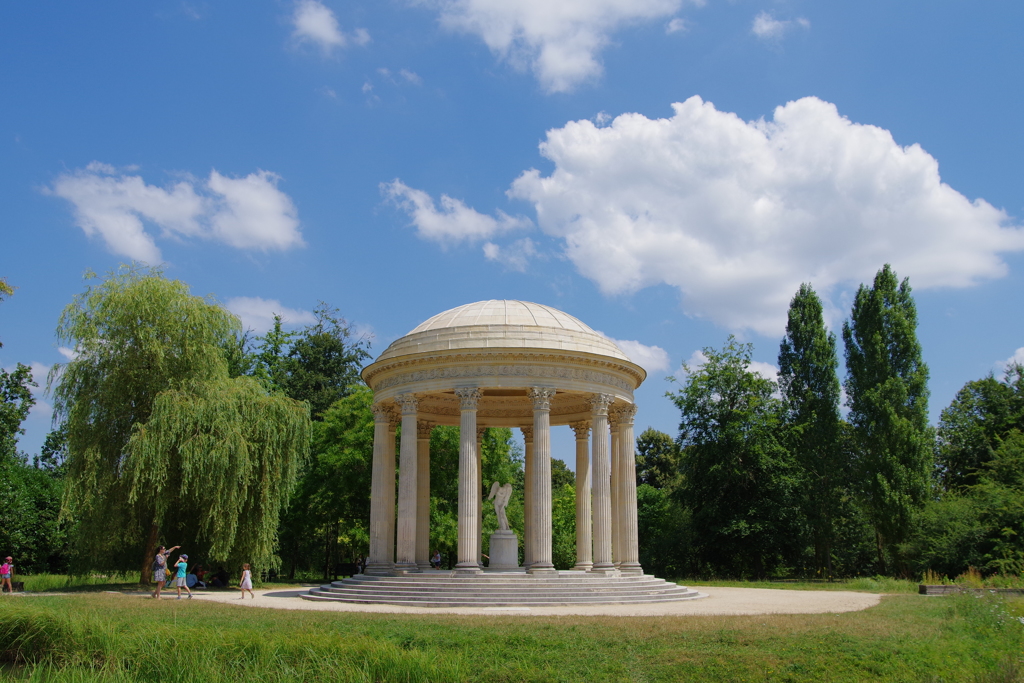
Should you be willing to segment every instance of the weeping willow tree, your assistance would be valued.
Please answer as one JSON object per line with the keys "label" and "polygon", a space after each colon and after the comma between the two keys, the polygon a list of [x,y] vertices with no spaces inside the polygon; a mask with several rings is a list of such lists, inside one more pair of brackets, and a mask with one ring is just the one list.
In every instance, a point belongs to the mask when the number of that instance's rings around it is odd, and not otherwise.
{"label": "weeping willow tree", "polygon": [[68,475],[63,514],[76,520],[83,566],[126,568],[142,563],[142,581],[148,581],[155,547],[162,540],[168,545],[186,545],[191,555],[206,555],[210,560],[264,562],[270,559],[280,511],[295,480],[296,471],[308,452],[309,411],[306,404],[268,393],[250,378],[230,378],[223,348],[240,327],[239,320],[211,299],[191,295],[186,284],[165,278],[160,270],[134,266],[122,267],[86,289],[62,312],[56,336],[75,350],[76,357],[51,372],[56,417],[66,425],[68,440]]}

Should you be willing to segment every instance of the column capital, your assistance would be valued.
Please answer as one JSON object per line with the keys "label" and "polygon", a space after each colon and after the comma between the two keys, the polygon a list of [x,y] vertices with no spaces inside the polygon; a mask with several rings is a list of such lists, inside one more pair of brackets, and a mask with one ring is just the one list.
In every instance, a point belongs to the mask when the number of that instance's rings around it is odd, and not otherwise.
{"label": "column capital", "polygon": [[374,422],[377,423],[389,422],[392,417],[392,408],[381,403],[375,403],[371,405],[371,410],[374,416]]}
{"label": "column capital", "polygon": [[418,400],[412,393],[404,393],[396,396],[394,400],[400,407],[402,415],[416,415],[418,404]]}
{"label": "column capital", "polygon": [[550,410],[550,405],[551,399],[556,395],[556,390],[552,388],[540,387],[531,387],[527,392],[528,396],[533,403],[534,410]]}
{"label": "column capital", "polygon": [[433,428],[435,426],[433,422],[425,420],[417,420],[417,434],[419,439],[429,439]]}
{"label": "column capital", "polygon": [[620,425],[624,426],[627,425],[632,425],[637,411],[637,406],[634,404],[626,404],[619,409],[617,419]]}
{"label": "column capital", "polygon": [[608,415],[608,410],[614,400],[614,396],[610,394],[592,394],[589,400],[594,415]]}
{"label": "column capital", "polygon": [[519,427],[523,435],[525,443],[533,443],[533,425],[529,426]]}
{"label": "column capital", "polygon": [[585,440],[589,437],[589,433],[591,428],[591,422],[588,420],[583,420],[570,423],[570,427],[575,433],[577,440]]}
{"label": "column capital", "polygon": [[460,400],[460,406],[461,410],[476,410],[479,402],[482,397],[482,390],[474,387],[464,387],[462,388],[457,388],[453,391]]}

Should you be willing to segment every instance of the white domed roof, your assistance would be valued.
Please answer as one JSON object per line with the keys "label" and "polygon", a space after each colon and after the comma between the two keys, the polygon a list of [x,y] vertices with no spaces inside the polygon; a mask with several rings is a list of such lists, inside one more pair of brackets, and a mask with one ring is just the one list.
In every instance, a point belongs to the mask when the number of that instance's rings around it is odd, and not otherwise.
{"label": "white domed roof", "polygon": [[389,346],[376,361],[417,353],[464,349],[529,348],[584,352],[629,361],[628,357],[610,340],[600,335],[578,319],[552,307],[517,300],[490,300],[463,305],[435,315]]}

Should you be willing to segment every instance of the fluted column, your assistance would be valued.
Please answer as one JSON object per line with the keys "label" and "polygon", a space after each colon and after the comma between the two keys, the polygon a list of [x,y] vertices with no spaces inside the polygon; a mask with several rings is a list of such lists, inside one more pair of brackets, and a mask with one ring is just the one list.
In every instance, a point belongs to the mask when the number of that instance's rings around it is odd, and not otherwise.
{"label": "fluted column", "polygon": [[534,423],[534,454],[532,506],[535,524],[532,530],[532,563],[528,571],[532,574],[555,572],[552,560],[552,510],[550,444],[550,402],[556,392],[550,388],[535,387],[528,390],[528,396],[533,403]]}
{"label": "fluted column", "polygon": [[482,504],[484,495],[483,491],[482,470],[482,444],[484,433],[486,428],[477,426],[476,433],[477,488],[477,514],[478,524],[477,547],[477,562],[483,567],[482,541],[483,537],[482,512]]}
{"label": "fluted column", "polygon": [[462,388],[454,390],[460,401],[461,416],[460,421],[460,438],[458,512],[458,546],[456,571],[475,573],[480,571],[477,555],[478,551],[479,518],[477,514],[480,491],[477,485],[476,423],[477,407],[482,394],[479,388]]}
{"label": "fluted column", "polygon": [[637,573],[642,574],[643,570],[639,562],[638,545],[638,527],[637,508],[634,421],[637,406],[631,405],[624,408],[620,413],[622,474],[622,501],[623,515],[621,535],[622,549],[620,569],[625,573]]}
{"label": "fluted column", "polygon": [[609,443],[608,409],[613,400],[613,396],[606,394],[593,394],[590,400],[592,408],[591,419],[593,432],[592,439],[593,540],[594,548],[594,563],[592,571],[599,572],[613,572],[612,549]]}
{"label": "fluted column", "polygon": [[430,436],[433,426],[432,422],[420,420],[417,424],[417,516],[416,564],[422,570],[430,568],[430,549],[429,545],[430,533]]}
{"label": "fluted column", "polygon": [[412,394],[401,394],[394,399],[400,407],[402,428],[399,463],[399,489],[396,560],[396,569],[406,571],[417,571],[416,556],[418,475],[417,429],[417,400]]}
{"label": "fluted column", "polygon": [[617,568],[621,560],[621,541],[620,537],[621,527],[621,510],[620,495],[621,473],[620,440],[618,417],[618,409],[613,406],[608,412],[611,457],[610,478],[611,513],[612,560]]}
{"label": "fluted column", "polygon": [[380,404],[373,404],[374,428],[373,457],[371,478],[370,551],[365,571],[369,574],[389,573],[393,568],[393,538],[389,533],[389,519],[393,519],[394,511],[394,459],[388,462],[387,453],[387,442],[390,435],[389,425],[391,412],[389,408]]}
{"label": "fluted column", "polygon": [[533,437],[534,433],[533,426],[521,428],[524,439],[524,528],[523,548],[524,552],[523,566],[528,569],[532,562],[532,530],[534,525],[532,504],[533,500],[533,470],[534,466]]}
{"label": "fluted column", "polygon": [[577,559],[574,569],[588,571],[593,567],[593,560],[591,526],[591,489],[589,441],[590,421],[580,421],[569,424],[575,433],[576,457],[576,555]]}

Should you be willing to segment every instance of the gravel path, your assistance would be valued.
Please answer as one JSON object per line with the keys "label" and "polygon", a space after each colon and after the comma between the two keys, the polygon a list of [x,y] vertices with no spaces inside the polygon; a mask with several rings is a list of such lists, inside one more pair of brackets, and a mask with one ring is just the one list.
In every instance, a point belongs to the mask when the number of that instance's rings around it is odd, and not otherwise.
{"label": "gravel path", "polygon": [[641,605],[572,605],[552,607],[438,608],[426,608],[384,605],[366,605],[335,602],[308,601],[299,598],[307,589],[280,589],[256,590],[256,599],[239,600],[235,592],[196,593],[196,600],[234,604],[238,606],[325,611],[376,613],[490,615],[497,613],[540,616],[559,615],[620,616],[746,615],[781,614],[837,613],[863,610],[878,604],[882,596],[878,594],[844,591],[821,591],[695,586],[706,597],[672,603]]}

